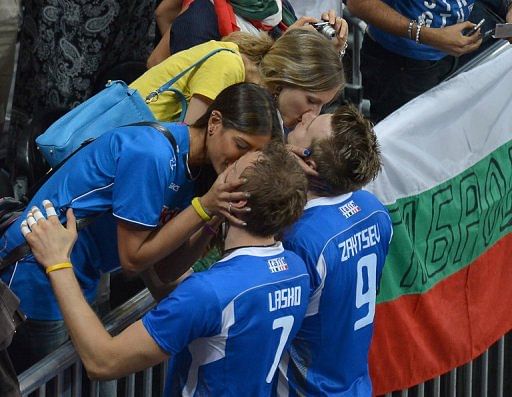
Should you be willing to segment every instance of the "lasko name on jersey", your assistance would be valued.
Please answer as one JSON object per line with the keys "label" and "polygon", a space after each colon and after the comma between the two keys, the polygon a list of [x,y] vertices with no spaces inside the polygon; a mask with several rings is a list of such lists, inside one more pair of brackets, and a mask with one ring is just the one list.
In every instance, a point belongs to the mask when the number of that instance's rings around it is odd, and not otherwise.
{"label": "lasko name on jersey", "polygon": [[350,217],[356,214],[361,211],[360,207],[352,200],[349,201],[349,202],[339,207],[340,212],[342,213],[344,217],[348,219]]}
{"label": "lasko name on jersey", "polygon": [[279,258],[275,258],[267,260],[268,265],[270,272],[274,273],[277,272],[288,270],[288,265],[284,257],[277,257]]}
{"label": "lasko name on jersey", "polygon": [[287,288],[268,293],[269,305],[269,310],[270,312],[278,310],[293,306],[297,306],[301,304],[301,286],[297,286],[295,287]]}
{"label": "lasko name on jersey", "polygon": [[341,258],[342,262],[346,261],[357,254],[362,250],[374,246],[380,242],[380,231],[377,223],[356,233],[347,239],[341,242],[338,246],[342,250]]}

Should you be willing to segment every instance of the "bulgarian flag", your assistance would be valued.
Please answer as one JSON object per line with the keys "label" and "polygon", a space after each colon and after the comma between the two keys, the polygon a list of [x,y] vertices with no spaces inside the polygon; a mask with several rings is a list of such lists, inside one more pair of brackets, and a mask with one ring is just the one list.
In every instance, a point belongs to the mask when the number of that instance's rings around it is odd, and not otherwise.
{"label": "bulgarian flag", "polygon": [[499,56],[438,86],[404,106],[375,127],[381,146],[384,170],[368,188],[387,206],[393,222],[394,234],[378,293],[374,335],[370,355],[370,368],[375,394],[381,394],[410,387],[444,373],[477,357],[512,327],[512,46],[508,46]]}

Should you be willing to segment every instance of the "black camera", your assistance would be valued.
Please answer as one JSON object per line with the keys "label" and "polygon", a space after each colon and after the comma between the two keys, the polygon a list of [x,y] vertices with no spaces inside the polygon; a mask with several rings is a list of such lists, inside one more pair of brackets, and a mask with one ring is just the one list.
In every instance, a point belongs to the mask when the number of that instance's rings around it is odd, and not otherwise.
{"label": "black camera", "polygon": [[330,25],[328,21],[324,21],[320,22],[312,23],[310,24],[320,33],[325,37],[328,39],[332,39],[336,36],[336,32],[332,25]]}

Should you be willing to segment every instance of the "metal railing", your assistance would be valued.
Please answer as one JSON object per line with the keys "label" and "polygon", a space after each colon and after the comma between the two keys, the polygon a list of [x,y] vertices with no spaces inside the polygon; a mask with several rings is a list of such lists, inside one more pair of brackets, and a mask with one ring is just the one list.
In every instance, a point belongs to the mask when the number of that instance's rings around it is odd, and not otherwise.
{"label": "metal railing", "polygon": [[[69,341],[58,349],[28,369],[19,376],[20,388],[23,396],[35,396],[39,397],[52,396],[80,396],[85,395],[100,396],[100,388],[108,382],[91,381],[86,377],[80,360],[70,340]],[[143,290],[125,303],[112,311],[103,319],[106,329],[112,334],[116,334],[138,319],[154,305],[154,300],[147,290]],[[165,376],[166,362],[158,366],[148,369],[139,374],[132,374],[121,380],[116,381],[121,384],[116,388],[122,391],[125,396],[133,396],[138,395],[151,396],[153,385],[153,371],[157,370],[158,376],[154,379],[162,379],[156,387],[157,395],[161,395],[163,390],[163,380]]]}
{"label": "metal railing", "polygon": [[488,349],[484,353],[474,360],[445,374],[405,390],[388,393],[383,397],[503,397],[512,395],[512,373],[511,369],[512,361],[512,333],[509,332]]}
{"label": "metal railing", "polygon": [[[500,397],[512,395],[512,333],[509,333],[484,352],[480,357],[463,366],[454,369],[448,373],[408,389],[386,394],[385,397]],[[57,350],[21,374],[19,378],[22,395],[33,397],[72,396],[77,397],[84,396],[99,397],[106,394],[100,392],[107,382],[91,381],[86,377],[80,360],[71,343],[67,342]],[[163,396],[163,391],[167,362],[118,380],[114,385],[110,384],[109,392],[105,393],[110,397],[115,395],[131,397],[136,396],[149,397]],[[115,335],[138,319],[154,305],[154,301],[148,291],[144,290],[106,316],[104,322],[108,331]]]}

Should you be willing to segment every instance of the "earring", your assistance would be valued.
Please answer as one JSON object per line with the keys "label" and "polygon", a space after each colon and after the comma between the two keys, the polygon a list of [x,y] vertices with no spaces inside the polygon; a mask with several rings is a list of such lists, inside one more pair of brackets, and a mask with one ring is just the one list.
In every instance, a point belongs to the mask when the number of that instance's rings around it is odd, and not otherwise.
{"label": "earring", "polygon": [[208,134],[209,136],[213,135],[213,129],[214,128],[210,127],[208,129]]}
{"label": "earring", "polygon": [[279,87],[275,89],[273,96],[274,102],[277,103],[278,101],[278,99],[282,89],[282,87]]}

